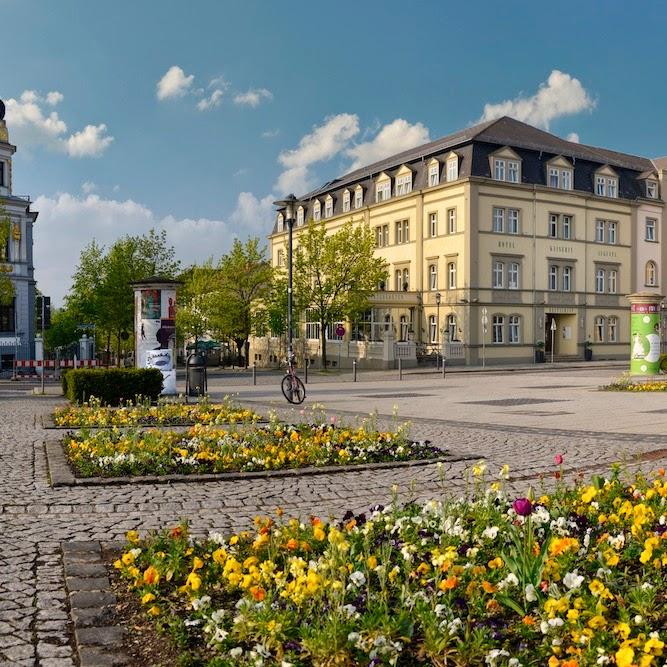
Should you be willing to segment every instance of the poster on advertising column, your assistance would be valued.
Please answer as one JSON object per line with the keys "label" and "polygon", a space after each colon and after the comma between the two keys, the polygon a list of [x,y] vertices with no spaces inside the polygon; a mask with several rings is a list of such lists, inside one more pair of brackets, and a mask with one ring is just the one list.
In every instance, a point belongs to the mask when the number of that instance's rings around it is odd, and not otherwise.
{"label": "poster on advertising column", "polygon": [[631,308],[631,361],[630,370],[632,375],[654,375],[660,372],[659,366],[661,341],[660,334],[660,303],[632,303]]}

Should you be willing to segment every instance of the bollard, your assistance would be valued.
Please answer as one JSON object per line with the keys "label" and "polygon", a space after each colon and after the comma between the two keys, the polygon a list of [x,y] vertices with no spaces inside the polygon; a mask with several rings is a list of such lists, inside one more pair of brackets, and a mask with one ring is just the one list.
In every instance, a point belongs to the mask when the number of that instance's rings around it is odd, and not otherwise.
{"label": "bollard", "polygon": [[254,362],[252,371],[253,385],[256,385],[257,383],[257,373],[256,362]]}
{"label": "bollard", "polygon": [[309,359],[305,357],[304,362],[304,380],[305,384],[308,384],[308,375]]}
{"label": "bollard", "polygon": [[436,352],[436,372],[439,370],[440,366],[440,356],[439,352]]}
{"label": "bollard", "polygon": [[355,360],[353,360],[353,382],[357,382],[357,361]]}
{"label": "bollard", "polygon": [[447,357],[443,356],[442,365],[442,377],[444,381],[446,374],[446,358]]}
{"label": "bollard", "polygon": [[398,361],[398,366],[399,376],[399,380],[402,380],[402,360],[399,356]]}

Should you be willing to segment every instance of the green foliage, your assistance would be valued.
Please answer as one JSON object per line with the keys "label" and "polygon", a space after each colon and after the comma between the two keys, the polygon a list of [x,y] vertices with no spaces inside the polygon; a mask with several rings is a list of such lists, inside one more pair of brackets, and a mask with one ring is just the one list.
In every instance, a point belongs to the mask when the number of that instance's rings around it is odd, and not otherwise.
{"label": "green foliage", "polygon": [[72,369],[63,376],[63,385],[66,397],[73,403],[82,403],[92,397],[99,399],[104,405],[118,405],[125,401],[135,401],[139,396],[155,401],[161,393],[163,380],[161,372],[157,369],[117,369]]}
{"label": "green foliage", "polygon": [[217,283],[217,270],[213,267],[211,258],[201,266],[196,265],[189,268],[178,277],[184,282],[178,294],[178,307],[176,315],[179,337],[186,339],[194,338],[196,342],[211,330],[210,317],[213,302],[216,297]]}
{"label": "green foliage", "polygon": [[322,363],[326,368],[326,326],[342,319],[353,319],[368,308],[369,297],[375,292],[379,283],[387,278],[387,265],[384,259],[374,256],[375,242],[374,236],[368,225],[356,225],[350,220],[335,234],[327,234],[324,222],[316,223],[310,221],[306,229],[298,235],[294,266],[294,279],[295,305],[298,310],[311,309],[320,324],[322,348]]}
{"label": "green foliage", "polygon": [[[8,241],[10,237],[11,223],[4,208],[0,203],[0,261],[7,261],[6,250]],[[14,286],[11,280],[7,275],[0,273],[0,305],[10,305],[15,295],[15,291]]]}
{"label": "green foliage", "polygon": [[82,333],[78,326],[80,322],[71,310],[66,308],[59,308],[52,311],[51,323],[51,327],[44,332],[45,343],[46,349],[52,351],[58,348],[65,347],[73,343],[78,341]]}

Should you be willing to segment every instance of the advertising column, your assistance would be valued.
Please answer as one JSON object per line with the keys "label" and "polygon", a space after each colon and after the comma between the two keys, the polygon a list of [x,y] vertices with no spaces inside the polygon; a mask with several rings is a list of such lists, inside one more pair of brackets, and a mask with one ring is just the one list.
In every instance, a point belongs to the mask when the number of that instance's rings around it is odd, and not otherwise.
{"label": "advertising column", "polygon": [[660,325],[661,321],[661,304],[663,297],[652,293],[643,292],[628,295],[631,304],[630,327],[630,375],[657,375],[660,371],[661,339]]}
{"label": "advertising column", "polygon": [[176,338],[175,316],[176,308],[176,290],[179,283],[172,281],[162,281],[156,279],[133,283],[135,294],[135,365],[139,368],[158,368],[163,374],[163,394],[176,394],[176,372],[174,367]]}

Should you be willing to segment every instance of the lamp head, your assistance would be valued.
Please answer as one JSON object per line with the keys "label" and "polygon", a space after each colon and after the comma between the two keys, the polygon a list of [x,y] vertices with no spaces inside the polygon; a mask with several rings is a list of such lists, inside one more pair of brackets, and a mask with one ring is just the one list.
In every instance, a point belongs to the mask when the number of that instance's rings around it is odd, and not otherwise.
{"label": "lamp head", "polygon": [[295,206],[297,199],[294,194],[290,194],[283,200],[274,201],[274,205],[280,208],[285,208],[285,216],[286,220],[290,220],[294,219],[296,207]]}
{"label": "lamp head", "polygon": [[440,305],[441,301],[441,295],[438,291],[435,295],[435,301],[437,305]]}

